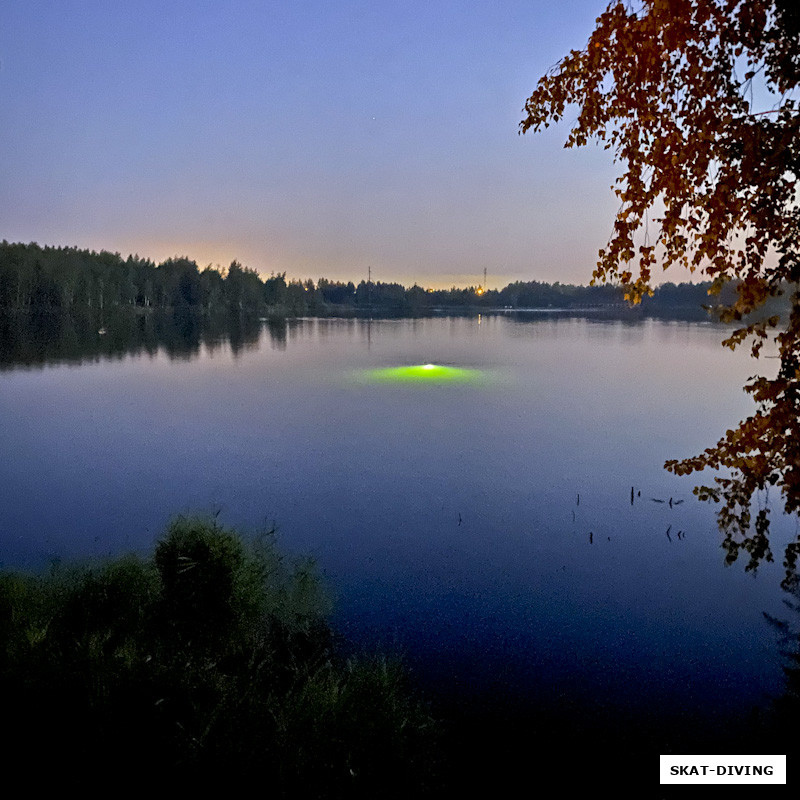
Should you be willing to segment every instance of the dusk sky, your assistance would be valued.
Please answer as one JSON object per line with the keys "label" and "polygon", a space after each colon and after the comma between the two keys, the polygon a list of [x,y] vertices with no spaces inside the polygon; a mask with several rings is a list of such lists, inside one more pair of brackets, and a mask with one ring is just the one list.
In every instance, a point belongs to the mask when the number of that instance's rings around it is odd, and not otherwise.
{"label": "dusk sky", "polygon": [[515,279],[588,283],[599,249],[608,239],[617,204],[609,187],[619,169],[599,146],[564,151],[566,124],[536,135],[517,135],[523,107],[538,78],[572,48],[583,47],[606,0],[454,2],[407,0],[319,2],[130,2],[10,0],[0,5],[0,239],[140,254],[158,261],[177,254],[224,267],[234,258],[266,275],[285,271],[288,277],[361,281],[371,265],[373,279],[436,286],[479,284],[485,267],[492,289]]}

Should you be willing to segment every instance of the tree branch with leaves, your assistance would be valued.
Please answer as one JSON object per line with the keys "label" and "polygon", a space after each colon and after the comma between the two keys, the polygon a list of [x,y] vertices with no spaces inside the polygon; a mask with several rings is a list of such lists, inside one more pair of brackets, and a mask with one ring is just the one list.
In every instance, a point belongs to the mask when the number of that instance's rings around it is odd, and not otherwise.
{"label": "tree branch with leaves", "polygon": [[[698,456],[664,464],[677,475],[710,468],[723,471],[711,485],[694,489],[700,498],[721,503],[718,519],[730,563],[743,551],[749,553],[748,570],[771,559],[768,508],[750,514],[755,497],[770,487],[778,486],[786,513],[800,512],[800,209],[796,200],[800,167],[800,12],[793,0],[646,0],[637,4],[614,2],[601,14],[584,50],[573,50],[540,80],[526,104],[520,132],[541,130],[577,111],[564,147],[582,146],[596,139],[624,166],[613,187],[621,202],[608,243],[600,251],[592,282],[619,282],[632,304],[652,293],[653,269],[677,266],[711,278],[713,294],[733,280],[737,288],[736,301],[718,309],[722,321],[743,323],[723,344],[731,348],[747,343],[756,358],[765,342],[773,339],[781,363],[775,378],[752,377],[744,388],[755,399],[756,411]],[[796,582],[800,537],[785,548],[786,583]],[[768,298],[789,294],[790,310],[784,317],[763,314]],[[649,221],[658,229],[651,239]]]}

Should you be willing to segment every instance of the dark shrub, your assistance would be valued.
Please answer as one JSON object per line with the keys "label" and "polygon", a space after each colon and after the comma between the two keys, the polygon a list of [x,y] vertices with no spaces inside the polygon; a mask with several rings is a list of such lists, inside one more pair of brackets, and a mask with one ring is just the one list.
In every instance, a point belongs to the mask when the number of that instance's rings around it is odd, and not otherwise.
{"label": "dark shrub", "polygon": [[114,773],[135,765],[138,776],[161,772],[202,777],[235,770],[236,776],[257,775],[280,797],[418,796],[428,775],[431,720],[406,687],[403,670],[383,658],[339,660],[332,647],[333,637],[324,617],[328,604],[311,563],[286,564],[269,534],[250,542],[206,519],[177,518],[157,544],[151,561],[126,556],[103,564],[55,568],[45,576],[0,574],[0,692],[6,730],[14,732],[8,763],[47,763],[50,769],[92,763],[92,770]]}

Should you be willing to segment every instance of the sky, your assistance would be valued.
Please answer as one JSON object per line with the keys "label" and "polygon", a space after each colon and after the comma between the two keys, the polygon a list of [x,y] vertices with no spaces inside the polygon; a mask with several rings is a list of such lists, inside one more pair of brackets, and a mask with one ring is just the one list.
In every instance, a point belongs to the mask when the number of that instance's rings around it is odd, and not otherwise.
{"label": "sky", "polygon": [[498,288],[515,279],[589,283],[599,249],[607,242],[618,204],[610,188],[620,168],[601,146],[564,150],[567,124],[536,134],[517,134],[525,102],[539,78],[572,48],[582,48],[607,0],[471,0],[330,0],[191,2],[5,0],[0,6],[0,239],[137,254],[158,261],[182,255],[223,268],[235,259],[265,275],[285,271],[287,277],[362,281],[371,267],[372,279],[435,287],[479,285]]}

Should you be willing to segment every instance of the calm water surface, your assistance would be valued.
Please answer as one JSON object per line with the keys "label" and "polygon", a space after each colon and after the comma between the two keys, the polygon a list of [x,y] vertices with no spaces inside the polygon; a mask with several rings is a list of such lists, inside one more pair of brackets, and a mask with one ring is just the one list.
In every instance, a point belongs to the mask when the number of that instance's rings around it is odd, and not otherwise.
{"label": "calm water surface", "polygon": [[[722,329],[699,323],[613,322],[543,316],[395,320],[292,320],[280,335],[266,327],[246,346],[202,345],[193,357],[173,358],[161,351],[87,363],[0,371],[0,558],[6,566],[40,566],[53,558],[147,550],[174,513],[219,512],[222,522],[252,530],[276,524],[284,550],[314,556],[336,599],[335,623],[353,643],[400,650],[422,683],[479,698],[482,694],[631,711],[644,708],[720,714],[760,703],[783,688],[775,637],[762,612],[784,617],[778,568],[768,565],[753,578],[739,564],[725,569],[713,510],[692,497],[693,478],[673,478],[661,468],[665,459],[696,454],[752,409],[740,386],[756,369],[746,355],[722,349]],[[368,368],[428,363],[483,369],[482,383],[443,385],[372,384],[362,378]],[[795,531],[788,521],[774,533],[778,543]]]}

